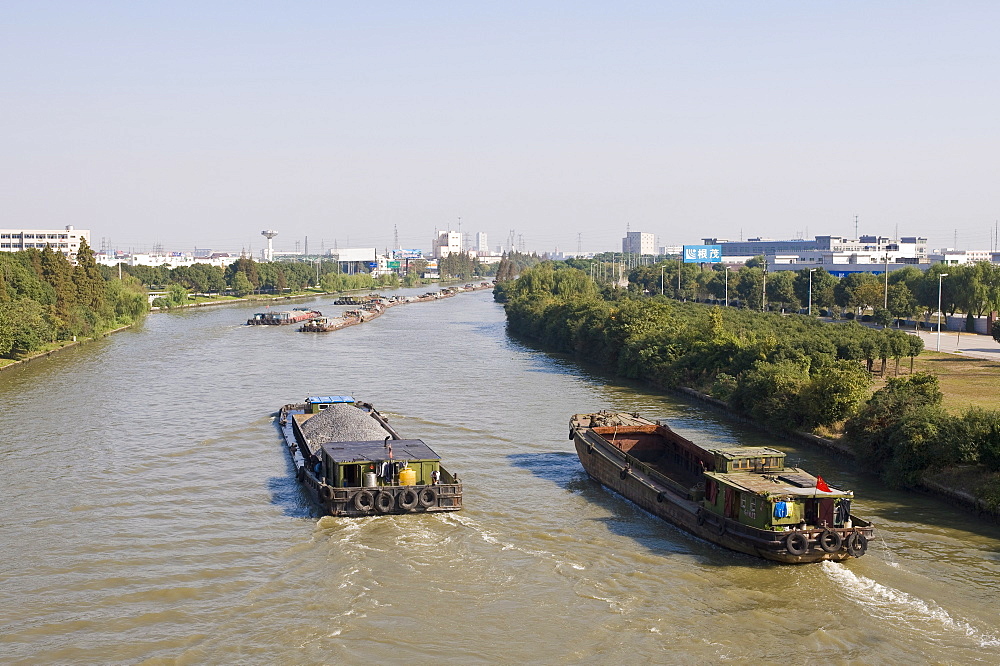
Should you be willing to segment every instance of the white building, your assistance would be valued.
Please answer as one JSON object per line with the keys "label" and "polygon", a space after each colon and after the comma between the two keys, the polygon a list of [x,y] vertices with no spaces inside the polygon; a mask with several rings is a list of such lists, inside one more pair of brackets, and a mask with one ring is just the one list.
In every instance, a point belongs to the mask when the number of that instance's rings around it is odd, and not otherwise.
{"label": "white building", "polygon": [[62,253],[71,259],[75,257],[79,250],[81,240],[85,240],[90,246],[90,231],[74,229],[73,225],[69,225],[60,230],[44,229],[0,229],[0,251],[15,252],[31,248],[42,249],[47,246],[54,250]]}
{"label": "white building", "polygon": [[440,259],[454,253],[460,253],[462,250],[462,233],[451,231],[445,231],[439,232],[437,237],[432,242],[432,257]]}
{"label": "white building", "polygon": [[622,245],[622,251],[627,254],[650,255],[655,255],[655,237],[653,233],[637,232],[627,232],[626,236],[623,240]]}
{"label": "white building", "polygon": [[489,255],[487,235],[485,232],[477,232],[476,234],[475,249],[480,256]]}
{"label": "white building", "polygon": [[984,261],[989,262],[993,261],[994,253],[984,250],[959,250],[951,248],[948,248],[930,253],[928,257],[931,263],[953,265],[972,264]]}
{"label": "white building", "polygon": [[208,255],[201,253],[161,252],[157,253],[134,253],[96,254],[95,259],[98,264],[113,266],[120,264],[128,266],[146,266],[172,268],[191,266],[195,264],[206,264],[226,268],[238,259],[238,255],[227,253],[212,253]]}

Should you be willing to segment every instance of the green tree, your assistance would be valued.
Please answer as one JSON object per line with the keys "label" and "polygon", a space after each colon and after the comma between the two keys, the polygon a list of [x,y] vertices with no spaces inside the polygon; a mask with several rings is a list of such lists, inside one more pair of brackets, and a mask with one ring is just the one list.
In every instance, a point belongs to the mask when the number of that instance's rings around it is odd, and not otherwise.
{"label": "green tree", "polygon": [[768,274],[767,287],[767,299],[769,303],[778,303],[783,311],[786,309],[797,310],[800,306],[800,300],[796,294],[795,285],[795,274],[791,271],[783,271],[773,271]]}
{"label": "green tree", "polygon": [[918,418],[935,420],[934,428],[939,426],[938,419],[942,396],[937,377],[927,373],[918,373],[904,377],[889,378],[883,388],[875,392],[865,405],[845,425],[845,433],[857,455],[871,469],[894,485],[906,485],[913,476],[913,461],[918,457],[912,452],[902,464],[895,461],[897,450],[905,444],[896,434],[907,417],[915,414],[919,416],[907,421],[907,431],[920,434],[922,444],[927,431],[918,431]]}
{"label": "green tree", "polygon": [[44,307],[36,301],[28,298],[21,298],[16,300],[0,302],[0,356],[13,358],[36,351],[53,338],[54,332],[46,320]]}
{"label": "green tree", "polygon": [[828,426],[845,420],[854,415],[867,398],[873,382],[871,374],[855,361],[838,360],[831,365],[819,368],[809,379],[800,392],[800,404],[805,425],[814,426],[819,425]]}
{"label": "green tree", "polygon": [[232,280],[231,286],[236,295],[240,297],[243,297],[249,294],[254,288],[244,271],[239,271],[234,273]]}

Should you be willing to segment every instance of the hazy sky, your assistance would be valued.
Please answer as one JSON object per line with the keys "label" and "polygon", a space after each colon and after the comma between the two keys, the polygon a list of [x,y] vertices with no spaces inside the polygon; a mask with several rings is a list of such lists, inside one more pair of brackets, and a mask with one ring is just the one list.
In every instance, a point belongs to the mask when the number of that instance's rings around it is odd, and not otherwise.
{"label": "hazy sky", "polygon": [[167,249],[262,247],[261,229],[277,229],[275,248],[291,250],[308,235],[311,252],[323,245],[392,247],[395,224],[402,247],[427,247],[436,228],[487,232],[493,247],[515,232],[528,250],[618,250],[626,229],[656,233],[660,245],[698,243],[703,236],[791,238],[821,234],[854,235],[855,214],[862,234],[928,236],[932,245],[990,249],[1000,209],[1000,2],[541,1],[286,2],[60,2],[4,0],[0,6],[0,227],[60,227],[70,223],[123,249],[163,244]]}

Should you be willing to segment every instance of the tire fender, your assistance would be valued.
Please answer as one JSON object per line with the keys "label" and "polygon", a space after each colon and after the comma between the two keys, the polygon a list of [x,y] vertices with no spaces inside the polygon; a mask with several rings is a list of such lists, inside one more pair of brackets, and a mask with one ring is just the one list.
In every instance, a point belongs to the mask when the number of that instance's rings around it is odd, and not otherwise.
{"label": "tire fender", "polygon": [[425,509],[436,505],[438,497],[438,490],[432,486],[426,486],[419,491],[418,496],[419,505]]}
{"label": "tire fender", "polygon": [[798,532],[790,532],[785,539],[786,550],[792,555],[797,556],[805,554],[809,548],[809,541],[805,534]]}

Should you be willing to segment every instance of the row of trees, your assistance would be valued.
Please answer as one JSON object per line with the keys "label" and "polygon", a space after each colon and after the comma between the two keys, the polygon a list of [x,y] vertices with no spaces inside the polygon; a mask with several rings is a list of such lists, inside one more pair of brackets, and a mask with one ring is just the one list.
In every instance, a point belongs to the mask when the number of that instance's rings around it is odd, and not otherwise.
{"label": "row of trees", "polygon": [[95,336],[115,328],[133,323],[148,310],[145,292],[138,280],[127,276],[123,279],[106,279],[96,263],[93,252],[84,240],[81,244],[75,266],[63,255],[48,248],[0,253],[0,357],[13,358],[36,351],[47,344],[80,336]]}
{"label": "row of trees", "polygon": [[679,302],[659,295],[643,298],[633,292],[595,283],[585,271],[549,261],[524,272],[519,279],[497,285],[512,331],[613,370],[623,376],[642,379],[661,387],[689,386],[707,392],[760,423],[781,429],[844,428],[862,460],[893,486],[915,485],[924,471],[958,463],[980,463],[991,469],[1000,469],[1000,412],[972,409],[960,416],[950,416],[943,410],[936,377],[918,374],[888,379],[886,387],[872,394],[873,371],[885,373],[890,359],[898,376],[900,359],[912,359],[924,349],[921,339],[893,329],[871,329],[852,322],[831,326],[811,318]]}
{"label": "row of trees", "polygon": [[[950,266],[933,265],[926,271],[910,266],[889,272],[887,278],[869,273],[852,273],[841,279],[820,268],[811,273],[811,300],[814,310],[862,312],[872,311],[877,322],[887,324],[896,319],[910,319],[922,314],[926,319],[937,310],[939,289],[943,311],[953,315],[958,311],[976,317],[1000,309],[1000,267],[985,261],[975,264]],[[810,269],[767,271],[763,258],[759,256],[737,270],[728,270],[721,265],[680,264],[674,260],[636,267],[627,272],[630,290],[638,293],[663,294],[679,299],[724,301],[727,297],[733,303],[759,310],[765,307],[794,311],[808,308],[810,301]],[[610,284],[620,274],[590,260],[569,260],[568,264]],[[939,283],[939,275],[948,274]]]}
{"label": "row of trees", "polygon": [[241,257],[225,268],[208,264],[197,264],[173,268],[162,266],[129,266],[122,264],[112,267],[100,266],[107,279],[119,274],[134,276],[141,284],[151,289],[166,289],[176,284],[193,293],[217,293],[230,292],[242,296],[256,291],[279,292],[289,289],[300,291],[317,283],[317,277],[321,278],[327,274],[338,272],[337,262],[323,261],[319,263],[289,262],[257,262],[247,257]]}
{"label": "row of trees", "polygon": [[783,427],[829,426],[848,418],[870,390],[872,370],[884,371],[892,360],[897,373],[901,359],[912,358],[924,348],[921,339],[893,329],[874,330],[852,322],[832,327],[805,317],[708,307],[693,303],[679,303],[663,297],[643,298],[622,290],[605,287],[603,294],[585,272],[549,261],[524,272],[518,280],[499,285],[511,330],[577,356],[610,367],[623,376],[643,379],[661,387],[694,386],[727,401],[736,410],[765,423]]}

